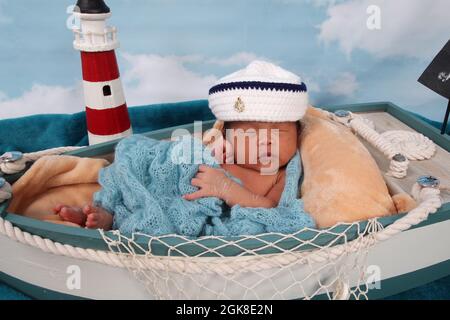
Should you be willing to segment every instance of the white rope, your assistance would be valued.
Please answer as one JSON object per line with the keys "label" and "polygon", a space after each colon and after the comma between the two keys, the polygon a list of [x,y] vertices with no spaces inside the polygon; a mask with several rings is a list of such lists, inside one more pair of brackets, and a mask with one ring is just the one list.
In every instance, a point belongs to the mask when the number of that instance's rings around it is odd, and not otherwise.
{"label": "white rope", "polygon": [[412,192],[413,196],[420,204],[403,217],[397,220],[386,228],[376,234],[377,241],[384,241],[399,233],[400,233],[426,220],[430,214],[435,213],[442,205],[442,200],[440,196],[440,188],[422,188],[415,182]]}
{"label": "white rope", "polygon": [[70,146],[68,147],[60,147],[29,153],[24,153],[20,159],[13,161],[4,161],[0,160],[0,174],[14,174],[20,172],[25,169],[28,162],[33,162],[44,156],[53,155],[58,155],[66,152],[80,149],[81,147],[74,147]]}
{"label": "white rope", "polygon": [[404,155],[410,160],[425,160],[429,159],[434,155],[436,151],[436,147],[433,141],[427,137],[420,133],[403,130],[392,130],[381,133],[381,137],[386,140],[393,145],[396,151]]}
{"label": "white rope", "polygon": [[381,152],[390,160],[389,170],[387,174],[396,178],[403,178],[407,175],[407,171],[409,164],[409,160],[421,160],[430,159],[434,154],[436,150],[435,144],[429,139],[423,135],[416,132],[412,132],[400,130],[387,131],[381,134],[375,131],[375,126],[371,121],[353,113],[345,111],[341,111],[336,114],[324,111],[331,119],[347,126]]}
{"label": "white rope", "polygon": [[0,204],[7,200],[11,198],[12,194],[12,190],[11,186],[6,180],[1,177],[0,178]]}
{"label": "white rope", "polygon": [[117,267],[124,267],[118,259],[115,254],[111,252],[80,248],[65,244],[63,244],[23,231],[19,228],[13,225],[8,221],[0,217],[0,233],[9,238],[20,243],[34,247],[47,253],[51,253],[57,255],[61,255],[82,260],[87,260],[101,263]]}

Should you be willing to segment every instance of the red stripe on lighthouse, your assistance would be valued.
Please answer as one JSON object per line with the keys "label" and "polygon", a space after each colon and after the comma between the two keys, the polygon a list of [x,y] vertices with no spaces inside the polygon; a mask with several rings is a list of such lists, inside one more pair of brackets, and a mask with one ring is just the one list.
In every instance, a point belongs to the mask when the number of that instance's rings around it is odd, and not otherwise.
{"label": "red stripe on lighthouse", "polygon": [[114,108],[105,109],[101,110],[93,109],[86,107],[86,118],[88,131],[93,134],[100,135],[111,135],[121,133],[131,128],[127,107],[126,103],[122,105]]}
{"label": "red stripe on lighthouse", "polygon": [[83,80],[93,82],[97,82],[110,81],[116,79],[120,76],[115,51],[111,50],[112,51],[98,52],[81,52],[82,68]]}

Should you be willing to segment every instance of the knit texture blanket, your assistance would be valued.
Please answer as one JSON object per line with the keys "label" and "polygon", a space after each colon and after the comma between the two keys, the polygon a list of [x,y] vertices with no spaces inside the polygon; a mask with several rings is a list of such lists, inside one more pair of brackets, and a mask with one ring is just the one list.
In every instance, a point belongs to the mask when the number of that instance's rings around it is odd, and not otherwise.
{"label": "knit texture blanket", "polygon": [[94,194],[94,202],[114,215],[114,228],[125,234],[142,233],[149,235],[177,234],[194,237],[207,235],[230,236],[258,234],[268,232],[291,233],[307,227],[314,227],[314,222],[308,213],[304,212],[302,199],[298,199],[298,185],[301,173],[301,166],[299,152],[289,163],[286,170],[286,184],[277,208],[245,208],[237,205],[230,208],[220,199],[213,197],[207,197],[191,201],[183,199],[182,195],[196,191],[197,187],[191,186],[191,180],[197,172],[199,164],[206,164],[217,168],[221,167],[197,138],[185,137],[177,142],[154,140],[141,135],[134,135],[124,139],[117,145],[114,163],[100,171],[99,182],[102,188]]}

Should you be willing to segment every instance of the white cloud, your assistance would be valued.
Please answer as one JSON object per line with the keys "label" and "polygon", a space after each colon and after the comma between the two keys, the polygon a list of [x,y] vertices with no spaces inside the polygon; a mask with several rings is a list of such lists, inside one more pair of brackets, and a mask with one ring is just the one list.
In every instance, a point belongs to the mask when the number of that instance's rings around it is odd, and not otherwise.
{"label": "white cloud", "polygon": [[[214,75],[202,75],[191,70],[185,65],[190,64],[206,63],[224,66],[230,66],[246,64],[259,57],[251,53],[242,52],[222,59],[205,57],[200,55],[171,56],[163,56],[152,54],[123,54],[126,63],[121,67],[123,71],[122,79],[127,103],[130,106],[158,103],[183,101],[207,98],[209,88],[219,79]],[[81,83],[67,87],[59,86],[52,86],[40,84],[35,84],[21,96],[16,98],[11,98],[0,91],[0,118],[6,118],[17,117],[35,114],[54,113],[74,113],[84,110],[83,93]],[[311,83],[308,87],[313,90],[318,85]]]}
{"label": "white cloud", "polygon": [[0,92],[0,119],[5,118],[17,117],[41,113],[73,113],[85,110],[84,109],[84,105],[81,84],[72,87],[50,86],[39,84],[34,84],[31,89],[27,91],[20,97],[8,99],[7,95]]}
{"label": "white cloud", "polygon": [[[417,0],[348,0],[348,1],[330,6],[327,11],[328,19],[321,24],[319,39],[326,43],[337,41],[342,49],[349,56],[354,49],[362,49],[378,57],[405,56],[427,59],[432,58],[448,39],[450,27],[449,10],[449,0],[435,0],[431,1]],[[369,30],[366,26],[368,15],[366,11],[369,5],[378,5],[381,10],[381,30]]]}
{"label": "white cloud", "polygon": [[[127,65],[121,66],[125,71],[122,77],[127,102],[129,106],[165,102],[172,102],[207,98],[209,88],[216,82],[217,78],[213,75],[202,76],[191,71],[185,67],[185,63],[195,63],[202,61],[203,57],[194,55],[186,56],[176,56],[140,55],[124,54]],[[27,91],[17,98],[10,98],[4,93],[0,91],[0,119],[25,116],[34,114],[55,113],[72,113],[84,111],[84,103],[82,87],[81,82],[75,85],[66,87],[35,84]]]}
{"label": "white cloud", "polygon": [[128,66],[127,70],[124,74],[123,79],[128,105],[139,105],[163,102],[173,102],[187,100],[207,98],[209,88],[216,82],[217,78],[213,75],[208,75],[204,76],[193,72],[186,68],[184,63],[193,61],[191,56],[162,56],[151,54],[123,54]]}
{"label": "white cloud", "polygon": [[267,58],[261,57],[249,52],[239,52],[227,58],[214,58],[206,59],[207,64],[208,63],[223,66],[245,65],[246,65],[255,60],[260,60],[269,61]]}
{"label": "white cloud", "polygon": [[343,72],[336,77],[327,87],[327,92],[335,96],[353,96],[358,88],[359,86],[355,75],[349,72]]}

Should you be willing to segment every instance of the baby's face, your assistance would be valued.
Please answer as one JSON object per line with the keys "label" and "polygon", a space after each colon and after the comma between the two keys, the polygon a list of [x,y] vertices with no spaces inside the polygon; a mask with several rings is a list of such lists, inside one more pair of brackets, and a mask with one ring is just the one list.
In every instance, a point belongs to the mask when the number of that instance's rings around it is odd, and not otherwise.
{"label": "baby's face", "polygon": [[259,171],[264,174],[275,174],[279,168],[285,166],[294,155],[297,149],[298,129],[299,127],[298,122],[287,122],[277,123],[246,121],[230,122],[225,124],[225,137],[231,145],[234,153],[234,163],[241,166]]}

